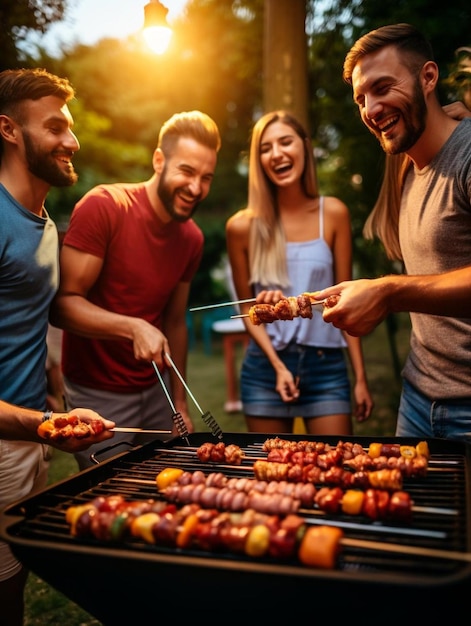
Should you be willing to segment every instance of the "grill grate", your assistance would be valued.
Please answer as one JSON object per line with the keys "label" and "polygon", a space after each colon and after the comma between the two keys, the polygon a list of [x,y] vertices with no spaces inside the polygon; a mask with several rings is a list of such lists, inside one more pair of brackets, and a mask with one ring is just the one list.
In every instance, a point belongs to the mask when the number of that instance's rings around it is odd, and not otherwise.
{"label": "grill grate", "polygon": [[[116,456],[6,508],[0,515],[0,537],[8,542],[25,565],[106,624],[131,623],[138,603],[142,621],[155,619],[155,580],[158,572],[158,586],[166,602],[179,606],[183,592],[187,602],[179,616],[193,617],[203,595],[210,589],[226,607],[253,588],[265,601],[260,617],[267,621],[280,619],[281,604],[285,607],[288,618],[299,595],[311,594],[313,582],[319,594],[340,593],[345,602],[335,609],[337,617],[349,618],[353,602],[357,607],[365,583],[375,587],[375,598],[390,604],[392,592],[403,600],[409,594],[423,620],[425,600],[429,617],[438,616],[431,587],[445,588],[448,599],[456,588],[455,607],[468,598],[462,587],[469,587],[471,564],[465,560],[443,559],[344,545],[336,571],[321,571],[300,566],[297,562],[277,562],[272,559],[255,559],[238,555],[149,545],[134,537],[117,544],[108,544],[92,539],[72,538],[64,514],[69,506],[86,503],[96,497],[117,494],[133,500],[159,499],[155,478],[163,468],[171,466],[208,473],[219,471],[230,477],[253,477],[252,466],[255,459],[262,456],[261,447],[264,441],[274,435],[226,433],[223,440],[226,444],[233,443],[243,448],[245,456],[241,467],[198,462],[196,448],[211,439],[207,432],[188,435],[189,447],[181,436],[166,442],[155,441]],[[374,522],[358,516],[329,515],[315,509],[303,511],[308,523],[341,525],[347,539],[466,553],[470,550],[470,527],[469,450],[467,445],[439,440],[428,440],[431,456],[427,477],[404,480],[404,489],[410,493],[414,503],[413,519],[410,524]],[[95,593],[96,587],[111,597],[119,586],[119,603],[104,603]],[[394,438],[376,438],[378,442],[415,445],[419,442]],[[297,606],[296,616],[312,617],[312,610]],[[367,448],[372,440],[355,436],[354,440]],[[321,441],[335,445],[339,438],[317,437]],[[392,621],[382,615],[381,624],[397,623],[397,612]],[[292,440],[314,439],[308,436],[291,435]],[[326,618],[332,615],[333,606],[326,607]],[[317,606],[314,616],[322,616]],[[368,611],[368,603],[359,610]],[[436,602],[443,596],[439,590]]]}
{"label": "grill grate", "polygon": [[[155,447],[155,442],[143,448],[148,454],[144,458],[141,451],[136,455],[132,452],[105,463],[106,475],[86,486],[81,483],[99,469],[76,476],[76,492],[70,493],[70,483],[64,482],[68,489],[62,492],[60,486],[50,489],[38,500],[31,501],[36,505],[31,509],[21,507],[26,517],[8,531],[12,536],[37,542],[50,541],[63,545],[65,551],[78,542],[69,535],[69,528],[65,521],[64,512],[70,506],[87,502],[96,497],[120,494],[127,499],[160,499],[154,478],[163,468],[170,466],[177,466],[190,471],[201,470],[205,473],[220,471],[231,477],[251,476],[251,467],[255,458],[262,456],[261,445],[248,444],[243,447],[245,456],[242,466],[232,466],[200,463],[196,456],[196,447]],[[349,538],[395,543],[403,545],[463,552],[468,550],[468,534],[466,485],[467,477],[466,459],[463,455],[434,453],[431,458],[427,477],[404,480],[404,489],[411,494],[415,507],[412,523],[406,526],[395,523],[377,522],[345,515],[329,515],[317,510],[303,510],[308,520],[314,523],[326,523],[341,526]],[[468,564],[456,561],[387,553],[381,550],[372,551],[348,546],[343,548],[338,569],[345,572],[362,571],[387,576],[393,574],[434,578],[466,569]],[[125,557],[132,558],[132,551],[143,549],[140,540],[128,540],[118,547]],[[170,552],[166,548],[145,545],[144,549],[149,553]],[[93,546],[100,544],[94,540],[80,539],[81,543]],[[194,553],[207,556],[201,552]]]}

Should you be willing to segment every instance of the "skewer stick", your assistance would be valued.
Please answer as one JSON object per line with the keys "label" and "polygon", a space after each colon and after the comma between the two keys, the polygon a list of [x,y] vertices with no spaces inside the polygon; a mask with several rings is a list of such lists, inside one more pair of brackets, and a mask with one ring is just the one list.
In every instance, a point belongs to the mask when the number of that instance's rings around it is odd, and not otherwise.
{"label": "skewer stick", "polygon": [[170,430],[159,430],[147,429],[128,427],[115,427],[109,430],[113,432],[137,433],[152,434],[170,434],[173,432]]}
{"label": "skewer stick", "polygon": [[412,546],[399,544],[395,544],[368,540],[341,538],[340,544],[344,546],[388,552],[433,558],[471,562],[471,553],[429,548],[423,548],[419,546]]}
{"label": "skewer stick", "polygon": [[194,307],[190,308],[189,311],[192,312],[221,307],[230,306],[252,302],[256,302],[256,298],[251,298],[247,299],[233,301],[229,301],[216,304],[206,305]]}

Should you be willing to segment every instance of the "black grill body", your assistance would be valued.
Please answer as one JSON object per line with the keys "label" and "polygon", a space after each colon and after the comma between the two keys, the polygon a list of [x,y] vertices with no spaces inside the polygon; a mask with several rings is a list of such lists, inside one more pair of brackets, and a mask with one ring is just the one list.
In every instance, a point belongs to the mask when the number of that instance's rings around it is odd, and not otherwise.
{"label": "black grill body", "polygon": [[[342,526],[345,537],[463,554],[463,559],[440,558],[343,546],[337,569],[328,571],[303,567],[297,562],[277,562],[271,559],[257,559],[226,553],[216,553],[150,545],[135,538],[114,544],[72,537],[64,515],[68,507],[89,501],[100,495],[123,494],[128,500],[159,498],[154,478],[163,468],[176,466],[189,470],[220,471],[229,476],[249,476],[254,457],[260,457],[263,442],[274,435],[247,433],[225,433],[223,442],[239,445],[247,454],[241,467],[199,462],[195,449],[213,438],[208,432],[189,435],[190,448],[181,438],[154,441],[116,456],[6,508],[0,515],[0,538],[9,542],[15,554],[29,569],[107,625],[158,623],[165,611],[172,610],[179,619],[202,617],[232,622],[236,617],[249,623],[282,624],[286,621],[322,619],[360,624],[373,619],[378,625],[402,623],[411,619],[453,619],[454,624],[460,623],[460,613],[466,610],[471,589],[471,559],[465,556],[470,551],[470,450],[467,444],[438,440],[428,440],[431,455],[427,477],[404,479],[404,489],[410,493],[416,507],[411,524],[374,522],[360,516],[324,515],[324,522]],[[416,445],[419,441],[411,439],[354,437],[342,439],[361,443],[366,449],[372,441]],[[279,435],[286,440],[315,440],[307,435]],[[319,441],[335,445],[340,438],[315,437]]]}

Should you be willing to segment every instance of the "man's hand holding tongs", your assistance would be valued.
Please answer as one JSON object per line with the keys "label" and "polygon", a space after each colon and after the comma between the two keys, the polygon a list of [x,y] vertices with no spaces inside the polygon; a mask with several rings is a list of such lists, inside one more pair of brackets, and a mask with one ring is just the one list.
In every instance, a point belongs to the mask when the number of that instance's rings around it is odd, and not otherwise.
{"label": "man's hand holding tongs", "polygon": [[134,356],[138,360],[143,360],[149,362],[154,361],[162,371],[167,365],[165,361],[165,354],[170,350],[167,338],[161,331],[151,324],[144,320],[135,318],[132,331],[132,336]]}

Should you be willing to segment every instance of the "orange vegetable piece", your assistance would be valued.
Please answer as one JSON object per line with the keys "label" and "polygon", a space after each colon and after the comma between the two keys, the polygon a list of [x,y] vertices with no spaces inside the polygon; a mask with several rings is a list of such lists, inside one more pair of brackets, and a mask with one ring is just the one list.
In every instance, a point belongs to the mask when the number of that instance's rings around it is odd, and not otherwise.
{"label": "orange vegetable piece", "polygon": [[79,519],[82,515],[88,511],[93,511],[95,508],[93,504],[89,503],[81,505],[73,506],[69,507],[66,511],[66,522],[70,525],[71,529],[71,534],[75,536],[77,534],[76,529],[77,523]]}
{"label": "orange vegetable piece", "polygon": [[156,480],[157,486],[159,490],[163,490],[171,484],[179,479],[183,473],[183,469],[179,468],[165,468],[156,476]]}
{"label": "orange vegetable piece", "polygon": [[382,444],[380,443],[371,443],[369,447],[368,453],[370,457],[374,458],[378,458],[381,454]]}
{"label": "orange vegetable piece", "polygon": [[50,420],[46,420],[39,425],[37,429],[37,433],[41,438],[45,439],[49,439],[50,435],[50,434],[54,429],[54,423]]}
{"label": "orange vegetable piece", "polygon": [[361,513],[363,504],[364,494],[362,491],[356,490],[351,489],[346,491],[343,496],[341,503],[343,512],[349,515],[358,515]]}
{"label": "orange vegetable piece", "polygon": [[304,565],[326,569],[334,569],[336,561],[340,548],[340,542],[343,536],[343,532],[340,528],[329,526],[312,526],[307,529],[304,535],[299,548],[298,555],[299,559]]}
{"label": "orange vegetable piece", "polygon": [[184,548],[189,545],[192,535],[193,531],[196,527],[198,523],[198,516],[194,513],[187,516],[176,539],[176,545],[180,548]]}
{"label": "orange vegetable piece", "polygon": [[425,456],[427,458],[431,457],[430,456],[430,452],[428,444],[426,441],[422,441],[417,444],[416,449],[418,454],[421,455]]}

